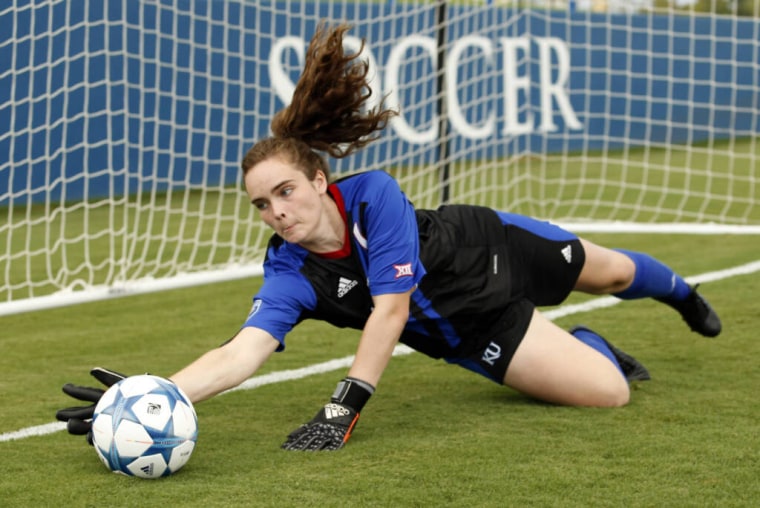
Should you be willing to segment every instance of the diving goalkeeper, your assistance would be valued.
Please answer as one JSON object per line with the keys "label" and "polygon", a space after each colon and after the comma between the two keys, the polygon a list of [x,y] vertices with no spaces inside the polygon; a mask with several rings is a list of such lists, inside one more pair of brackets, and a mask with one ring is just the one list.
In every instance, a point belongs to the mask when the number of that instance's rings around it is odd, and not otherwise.
{"label": "diving goalkeeper", "polygon": [[[646,367],[587,326],[564,330],[545,317],[538,308],[562,303],[572,291],[614,295],[623,299],[653,298],[675,309],[694,332],[712,338],[721,332],[721,320],[702,296],[670,268],[645,253],[601,247],[552,224],[521,215],[474,206],[453,205],[434,210],[415,209],[390,175],[373,170],[331,181],[327,155],[338,158],[354,153],[376,137],[396,112],[381,107],[367,111],[367,65],[354,54],[344,54],[342,42],[347,25],[332,28],[320,27],[310,44],[305,66],[290,105],[276,115],[271,126],[274,135],[255,144],[241,161],[246,190],[261,219],[273,229],[264,264],[264,281],[237,335],[169,377],[196,403],[237,385],[253,375],[272,354],[286,349],[286,336],[304,319],[312,318],[361,331],[353,364],[316,416],[290,434],[281,447],[288,450],[335,450],[347,443],[362,410],[375,391],[398,342],[539,399],[559,405],[617,407],[630,401],[630,382],[650,379]],[[57,415],[74,434],[88,434],[93,406],[61,409]],[[63,390],[76,398],[95,403],[103,390],[68,384]],[[97,368],[92,373],[107,385],[120,379],[120,374]]]}

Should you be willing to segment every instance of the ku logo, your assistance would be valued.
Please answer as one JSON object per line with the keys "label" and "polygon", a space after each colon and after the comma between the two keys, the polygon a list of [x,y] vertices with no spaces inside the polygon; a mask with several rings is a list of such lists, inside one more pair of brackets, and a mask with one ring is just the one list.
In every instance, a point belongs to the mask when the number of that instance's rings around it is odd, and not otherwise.
{"label": "ku logo", "polygon": [[493,342],[490,342],[483,355],[481,360],[493,366],[495,361],[501,357],[501,347],[497,344]]}
{"label": "ku logo", "polygon": [[394,265],[395,270],[396,268],[396,272],[395,279],[402,277],[409,276],[413,276],[412,268],[410,263],[400,265]]}

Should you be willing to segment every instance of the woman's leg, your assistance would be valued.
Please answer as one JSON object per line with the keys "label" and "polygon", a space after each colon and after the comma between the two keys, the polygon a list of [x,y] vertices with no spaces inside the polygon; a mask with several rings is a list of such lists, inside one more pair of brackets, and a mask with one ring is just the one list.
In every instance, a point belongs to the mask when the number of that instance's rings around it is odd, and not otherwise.
{"label": "woman's leg", "polygon": [[633,251],[615,250],[599,246],[584,239],[580,239],[586,255],[585,263],[574,289],[593,294],[614,294],[624,299],[631,299],[651,297],[666,297],[671,296],[677,299],[683,299],[690,293],[691,287],[677,274],[673,270],[649,255]]}
{"label": "woman's leg", "polygon": [[605,407],[624,406],[629,400],[629,386],[612,352],[604,341],[591,341],[589,345],[554,324],[537,311],[534,311],[528,330],[512,358],[504,378],[504,384],[540,400],[563,405]]}
{"label": "woman's leg", "polygon": [[717,336],[722,328],[720,319],[704,298],[671,268],[645,253],[604,248],[586,240],[580,239],[586,253],[585,262],[575,286],[576,290],[594,294],[612,294],[622,299],[636,299],[650,297],[667,304],[677,310],[693,331],[709,337]]}

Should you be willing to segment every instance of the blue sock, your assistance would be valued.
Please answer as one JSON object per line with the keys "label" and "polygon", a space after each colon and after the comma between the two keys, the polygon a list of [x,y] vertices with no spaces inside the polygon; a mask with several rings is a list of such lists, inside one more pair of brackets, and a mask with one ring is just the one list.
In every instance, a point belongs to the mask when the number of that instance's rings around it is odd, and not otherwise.
{"label": "blue sock", "polygon": [[627,289],[614,295],[625,300],[652,297],[659,298],[670,298],[677,301],[684,300],[692,290],[683,278],[678,275],[669,267],[647,254],[620,249],[615,249],[633,260],[636,268],[633,282]]}
{"label": "blue sock", "polygon": [[624,376],[625,376],[617,360],[605,340],[593,331],[586,328],[577,328],[571,332],[572,335],[585,344],[600,352],[611,361]]}

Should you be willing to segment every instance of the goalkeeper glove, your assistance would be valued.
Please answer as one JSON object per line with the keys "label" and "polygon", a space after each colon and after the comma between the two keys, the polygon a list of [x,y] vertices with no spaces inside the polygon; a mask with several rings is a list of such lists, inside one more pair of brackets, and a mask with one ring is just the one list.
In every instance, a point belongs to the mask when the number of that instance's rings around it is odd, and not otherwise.
{"label": "goalkeeper glove", "polygon": [[[63,392],[72,397],[82,401],[91,402],[91,405],[64,408],[56,412],[56,418],[60,421],[67,422],[67,431],[73,435],[86,435],[88,443],[92,445],[92,423],[95,407],[105,391],[99,388],[85,387],[68,383],[63,386]],[[108,388],[127,377],[123,374],[100,367],[91,369],[90,374]]]}
{"label": "goalkeeper glove", "polygon": [[354,378],[348,377],[339,382],[330,402],[317,413],[314,418],[291,433],[281,448],[287,450],[310,451],[331,450],[341,449],[348,440],[358,420],[360,411],[374,392],[374,387],[370,384]]}

